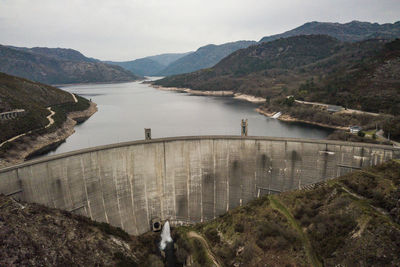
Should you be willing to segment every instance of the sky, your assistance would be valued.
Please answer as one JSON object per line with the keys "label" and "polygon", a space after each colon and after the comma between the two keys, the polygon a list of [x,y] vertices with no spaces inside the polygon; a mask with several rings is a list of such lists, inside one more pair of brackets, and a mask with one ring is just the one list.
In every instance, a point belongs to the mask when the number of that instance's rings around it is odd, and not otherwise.
{"label": "sky", "polygon": [[179,53],[191,51],[208,44],[219,44],[240,40],[259,40],[264,36],[280,33],[294,28],[311,21],[334,22],[346,23],[355,20],[382,23],[392,23],[400,20],[400,0],[235,0],[0,0],[0,44],[7,45],[30,47],[38,46],[71,48],[80,51],[86,56],[104,60],[124,61],[164,53]]}

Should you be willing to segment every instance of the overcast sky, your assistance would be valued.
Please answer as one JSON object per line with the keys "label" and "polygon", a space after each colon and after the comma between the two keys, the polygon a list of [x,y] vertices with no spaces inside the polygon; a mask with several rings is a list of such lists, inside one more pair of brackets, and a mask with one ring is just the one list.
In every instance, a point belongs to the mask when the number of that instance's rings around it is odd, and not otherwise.
{"label": "overcast sky", "polygon": [[175,52],[185,52],[195,50],[199,47],[210,43],[219,44],[231,41],[244,40],[259,40],[264,36],[283,32],[310,21],[337,22],[347,22],[355,20],[384,23],[391,23],[400,20],[400,0],[236,0],[0,0],[0,44],[31,47],[38,46],[74,48],[87,56],[105,60],[129,60],[157,54]]}

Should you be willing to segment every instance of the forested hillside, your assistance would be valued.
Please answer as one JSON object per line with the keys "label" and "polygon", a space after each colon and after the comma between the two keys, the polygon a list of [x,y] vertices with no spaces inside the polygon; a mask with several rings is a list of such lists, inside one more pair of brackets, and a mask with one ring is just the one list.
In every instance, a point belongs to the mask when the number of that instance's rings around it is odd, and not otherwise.
{"label": "forested hillside", "polygon": [[295,95],[298,99],[315,101],[339,105],[368,111],[400,114],[400,80],[398,76],[400,67],[399,50],[400,40],[390,41],[375,39],[352,43],[344,43],[334,38],[324,35],[304,35],[280,39],[255,45],[235,52],[222,60],[214,67],[187,74],[172,76],[155,82],[155,84],[170,87],[185,87],[200,90],[230,90],[265,97],[271,100],[275,98]]}

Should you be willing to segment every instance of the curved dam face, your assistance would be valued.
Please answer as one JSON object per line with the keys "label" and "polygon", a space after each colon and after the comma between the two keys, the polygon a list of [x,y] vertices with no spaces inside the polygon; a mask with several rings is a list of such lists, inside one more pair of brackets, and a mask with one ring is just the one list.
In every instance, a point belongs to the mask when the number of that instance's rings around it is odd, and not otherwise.
{"label": "curved dam face", "polygon": [[155,218],[169,219],[173,222],[199,222],[215,218],[228,210],[244,204],[261,195],[295,189],[310,184],[337,177],[355,169],[378,164],[393,158],[400,158],[400,150],[389,146],[384,146],[342,142],[258,137],[216,136],[158,139],[124,143],[87,149],[35,160],[0,170],[0,192],[25,201],[40,203],[50,207],[60,208],[87,216],[98,221],[103,221],[122,228],[132,234],[137,235],[150,230],[150,221]]}

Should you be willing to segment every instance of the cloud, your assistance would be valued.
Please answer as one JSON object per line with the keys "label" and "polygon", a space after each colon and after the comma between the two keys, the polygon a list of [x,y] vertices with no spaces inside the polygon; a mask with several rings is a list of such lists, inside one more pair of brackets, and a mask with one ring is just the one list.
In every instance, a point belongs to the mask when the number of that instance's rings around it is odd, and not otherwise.
{"label": "cloud", "polygon": [[351,1],[307,0],[302,1],[290,0],[271,1],[261,0],[167,0],[70,0],[66,1],[56,0],[0,0],[0,43],[21,46],[33,46],[66,47],[76,49],[91,57],[114,60],[126,60],[168,52],[184,52],[194,50],[203,45],[211,43],[218,43],[246,39],[258,40],[263,36],[281,32],[298,26],[306,22],[316,20],[321,21],[344,22],[358,20],[385,23],[396,21],[400,16],[400,1],[355,0]]}

